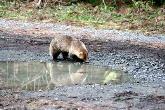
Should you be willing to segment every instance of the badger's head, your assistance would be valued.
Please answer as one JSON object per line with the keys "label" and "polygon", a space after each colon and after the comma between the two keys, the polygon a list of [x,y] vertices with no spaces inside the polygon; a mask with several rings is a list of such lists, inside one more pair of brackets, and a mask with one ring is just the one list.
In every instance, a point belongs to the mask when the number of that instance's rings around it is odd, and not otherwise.
{"label": "badger's head", "polygon": [[[72,45],[72,52],[71,53],[75,55],[79,60],[80,58],[80,61],[85,61],[83,62],[87,61],[88,57],[88,51],[84,43],[80,41],[76,41],[78,42],[74,42],[74,45]],[[75,44],[76,44],[76,45],[75,46]]]}
{"label": "badger's head", "polygon": [[80,51],[78,55],[77,56],[77,57],[85,62],[85,60],[86,62],[88,58],[88,54],[87,50],[83,50],[85,51]]}

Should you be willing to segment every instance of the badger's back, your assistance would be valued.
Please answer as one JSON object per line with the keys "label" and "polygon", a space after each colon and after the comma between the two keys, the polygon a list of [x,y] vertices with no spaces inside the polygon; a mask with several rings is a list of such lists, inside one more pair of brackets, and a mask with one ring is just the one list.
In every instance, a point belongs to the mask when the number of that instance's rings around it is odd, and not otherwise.
{"label": "badger's back", "polygon": [[50,45],[55,49],[60,51],[64,51],[69,52],[69,50],[71,43],[73,39],[72,37],[65,35],[62,36],[58,35],[60,36],[55,36],[53,40],[51,41]]}

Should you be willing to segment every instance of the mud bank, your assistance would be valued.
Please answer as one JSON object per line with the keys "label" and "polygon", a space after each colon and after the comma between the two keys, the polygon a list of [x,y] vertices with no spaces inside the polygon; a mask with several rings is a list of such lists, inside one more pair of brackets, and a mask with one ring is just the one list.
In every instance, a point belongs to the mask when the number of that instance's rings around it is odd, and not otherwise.
{"label": "mud bank", "polygon": [[98,110],[104,109],[105,110],[129,110],[127,109],[136,110],[164,110],[165,108],[165,97],[164,95],[165,93],[163,88],[158,88],[153,86],[141,85],[116,85],[118,86],[110,85],[101,85],[95,84],[97,85],[82,85],[66,86],[54,88],[55,89],[51,91],[29,92],[25,91],[19,92],[18,90],[15,92],[8,90],[9,91],[1,90],[1,102],[1,106],[5,109],[38,109],[42,110],[47,109],[51,110],[62,109],[69,109]]}
{"label": "mud bank", "polygon": [[[114,110],[119,109],[121,110],[134,109],[164,110],[165,108],[165,62],[165,40],[163,35],[155,37],[138,34],[113,30],[97,30],[89,28],[79,28],[71,26],[58,25],[43,23],[35,23],[15,21],[0,20],[0,61],[32,61],[53,62],[48,54],[48,49],[49,43],[55,34],[63,34],[72,35],[79,38],[86,44],[89,51],[89,64],[94,65],[105,66],[109,66],[110,68],[122,70],[125,73],[131,76],[133,80],[129,82],[122,84],[114,85],[110,84],[106,85],[95,84],[89,85],[76,85],[56,87],[52,90],[42,91],[26,91],[21,89],[20,87],[12,89],[12,87],[0,87],[0,108],[5,109],[11,108],[26,109],[46,109],[99,109],[110,109]],[[0,73],[0,78],[3,77]]]}

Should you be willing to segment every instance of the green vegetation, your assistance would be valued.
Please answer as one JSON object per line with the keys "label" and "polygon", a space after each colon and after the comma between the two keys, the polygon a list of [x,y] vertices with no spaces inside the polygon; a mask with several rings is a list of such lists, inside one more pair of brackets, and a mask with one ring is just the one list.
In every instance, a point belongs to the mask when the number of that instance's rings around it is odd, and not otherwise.
{"label": "green vegetation", "polygon": [[88,3],[80,3],[68,5],[54,5],[43,7],[38,9],[33,6],[32,7],[32,2],[26,3],[19,3],[12,2],[8,3],[4,2],[0,2],[0,17],[2,18],[13,19],[28,20],[33,21],[54,22],[68,23],[73,25],[86,26],[93,26],[97,28],[115,29],[126,30],[134,30],[148,34],[165,34],[165,6],[162,1],[160,6],[158,7],[154,5],[156,0],[150,0],[149,2],[145,2],[132,0],[125,0],[119,4],[117,1],[122,1],[120,0],[113,0],[113,3],[103,3],[103,0],[101,0],[101,4],[94,5],[91,3],[95,3],[96,0],[90,0],[90,4]]}

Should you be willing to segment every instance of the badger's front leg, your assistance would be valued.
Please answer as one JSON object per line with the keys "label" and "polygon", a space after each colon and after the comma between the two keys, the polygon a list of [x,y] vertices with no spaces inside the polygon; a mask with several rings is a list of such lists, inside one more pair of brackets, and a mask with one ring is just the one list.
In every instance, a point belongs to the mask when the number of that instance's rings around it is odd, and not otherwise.
{"label": "badger's front leg", "polygon": [[68,57],[68,52],[62,52],[62,55],[64,59],[67,59]]}

